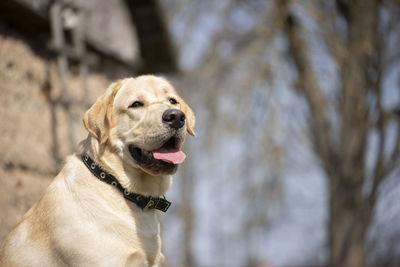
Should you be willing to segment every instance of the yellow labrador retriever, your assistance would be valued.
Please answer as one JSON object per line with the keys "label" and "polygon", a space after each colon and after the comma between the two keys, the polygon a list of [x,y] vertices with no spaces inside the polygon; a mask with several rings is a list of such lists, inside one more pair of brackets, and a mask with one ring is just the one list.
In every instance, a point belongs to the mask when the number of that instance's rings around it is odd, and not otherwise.
{"label": "yellow labrador retriever", "polygon": [[193,130],[195,119],[193,112],[166,79],[148,75],[125,79],[112,84],[107,90],[85,114],[83,121],[89,133],[87,139],[82,142],[82,153],[68,158],[64,167],[45,191],[39,200],[24,216],[22,220],[7,238],[0,252],[0,266],[162,266],[164,257],[161,251],[160,226],[157,210],[167,211],[170,203],[162,196],[171,185],[171,176],[177,169],[177,165],[184,161],[186,155],[180,150],[186,134],[195,135]]}

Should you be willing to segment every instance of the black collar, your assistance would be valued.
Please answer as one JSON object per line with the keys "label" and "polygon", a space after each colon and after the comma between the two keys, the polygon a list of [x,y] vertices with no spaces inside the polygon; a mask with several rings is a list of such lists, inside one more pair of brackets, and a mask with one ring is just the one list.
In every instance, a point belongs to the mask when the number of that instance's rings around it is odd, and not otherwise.
{"label": "black collar", "polygon": [[123,195],[127,199],[131,201],[141,208],[145,210],[150,209],[157,209],[166,212],[171,204],[172,203],[164,198],[145,196],[138,194],[130,192],[122,186],[114,176],[108,173],[103,170],[86,154],[81,154],[82,160],[89,170],[100,180],[116,187]]}

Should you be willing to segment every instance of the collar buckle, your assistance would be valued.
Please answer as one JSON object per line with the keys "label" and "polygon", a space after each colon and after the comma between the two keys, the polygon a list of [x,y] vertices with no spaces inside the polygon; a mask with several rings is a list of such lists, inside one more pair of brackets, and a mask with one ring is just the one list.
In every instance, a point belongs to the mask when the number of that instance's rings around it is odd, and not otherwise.
{"label": "collar buckle", "polygon": [[155,207],[158,203],[158,200],[156,204],[155,205],[155,201],[156,199],[150,196],[148,197],[149,199],[147,203],[143,209],[146,210],[153,208],[154,205]]}
{"label": "collar buckle", "polygon": [[149,196],[147,202],[144,207],[143,210],[156,209],[160,210],[161,211],[166,212],[169,208],[171,204],[171,202],[170,202],[164,198],[157,197],[153,197]]}

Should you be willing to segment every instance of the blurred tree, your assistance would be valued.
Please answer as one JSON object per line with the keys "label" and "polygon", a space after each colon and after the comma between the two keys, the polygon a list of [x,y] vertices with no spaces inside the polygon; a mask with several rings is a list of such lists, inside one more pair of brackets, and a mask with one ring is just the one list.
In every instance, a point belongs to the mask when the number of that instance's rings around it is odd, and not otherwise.
{"label": "blurred tree", "polygon": [[[176,83],[193,105],[199,120],[196,144],[190,145],[190,179],[184,178],[180,195],[185,198],[195,195],[198,187],[207,187],[207,201],[212,204],[204,211],[186,201],[181,208],[181,219],[184,231],[182,262],[187,265],[253,266],[268,258],[263,251],[269,228],[269,207],[279,199],[281,169],[288,168],[286,155],[300,153],[294,147],[295,143],[305,142],[305,150],[308,143],[299,134],[308,135],[328,179],[329,194],[327,236],[330,252],[328,260],[331,266],[365,266],[367,258],[367,232],[373,219],[377,199],[384,195],[378,190],[383,182],[399,173],[400,140],[398,115],[399,87],[392,77],[399,77],[398,68],[400,52],[399,41],[399,0],[377,1],[332,0],[328,1],[264,0],[194,1],[167,0],[164,4],[167,9],[181,57],[182,75]],[[292,125],[301,111],[298,106],[295,114],[290,114],[290,123],[283,120],[285,110],[280,101],[302,105],[304,99],[308,108],[308,126],[303,133],[304,124]],[[212,242],[208,244],[213,255],[207,260],[194,245],[206,216],[208,219]],[[299,101],[285,91],[285,86],[294,78],[301,97]],[[328,77],[318,68],[331,64],[332,71]],[[282,48],[287,50],[288,60],[280,60]],[[293,68],[285,73],[286,61],[291,62]]]}
{"label": "blurred tree", "polygon": [[[400,88],[395,83],[385,86],[385,82],[398,65],[400,57],[399,37],[400,23],[400,2],[395,0],[380,1],[376,0],[357,1],[353,0],[319,1],[307,1],[275,0],[277,24],[287,38],[288,45],[287,51],[297,73],[297,88],[305,98],[309,108],[309,129],[314,150],[318,156],[329,180],[329,215],[328,236],[330,254],[329,259],[329,266],[362,267],[367,265],[367,232],[372,221],[379,187],[386,178],[399,174],[400,150],[399,100],[395,93],[390,104],[384,103],[384,98]],[[333,60],[336,69],[335,88],[333,93],[324,91],[314,61],[312,42],[316,37],[321,45],[326,47],[326,60]],[[307,35],[306,19],[312,18],[316,26],[312,34]],[[368,153],[372,153],[375,159],[372,163],[368,161]]]}
{"label": "blurred tree", "polygon": [[[261,247],[255,242],[255,238],[260,239],[268,232],[269,216],[269,207],[277,202],[280,196],[280,170],[283,166],[285,152],[276,141],[274,136],[279,125],[274,103],[275,96],[271,86],[266,81],[270,77],[269,57],[264,53],[271,40],[270,31],[258,31],[257,25],[264,21],[266,9],[266,1],[176,1],[170,0],[168,7],[170,21],[182,24],[182,26],[172,25],[180,29],[179,34],[176,38],[181,55],[182,75],[174,83],[178,89],[181,88],[185,99],[192,104],[198,118],[197,128],[199,132],[195,144],[190,144],[185,149],[190,157],[175,183],[179,183],[183,202],[180,206],[180,219],[183,227],[182,254],[182,266],[209,266],[242,266],[259,263]],[[212,222],[210,238],[212,242],[209,249],[213,254],[206,262],[200,254],[193,245],[198,237],[198,229],[207,217]],[[211,195],[201,197],[208,213],[199,214],[201,208],[188,200],[196,194],[196,188],[202,187],[201,183],[206,183]],[[243,12],[246,22],[238,21],[235,15]],[[204,50],[196,51],[203,41]],[[198,59],[194,62],[187,62],[193,57]],[[196,256],[202,258],[202,262],[196,261]],[[198,166],[204,166],[202,171]]]}

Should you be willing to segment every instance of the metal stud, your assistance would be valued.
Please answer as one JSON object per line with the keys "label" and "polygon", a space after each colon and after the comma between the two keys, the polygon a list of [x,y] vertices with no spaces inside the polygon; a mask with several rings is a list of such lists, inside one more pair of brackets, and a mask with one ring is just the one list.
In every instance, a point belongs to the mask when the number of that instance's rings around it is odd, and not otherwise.
{"label": "metal stud", "polygon": [[117,182],[115,181],[114,181],[110,184],[116,187],[117,186]]}
{"label": "metal stud", "polygon": [[91,166],[92,169],[95,169],[96,166],[95,163],[92,163]]}
{"label": "metal stud", "polygon": [[142,195],[141,197],[140,195],[136,197],[136,199],[137,201],[141,201],[142,197]]}
{"label": "metal stud", "polygon": [[88,162],[88,156],[86,154],[84,158],[86,162],[87,160]]}
{"label": "metal stud", "polygon": [[126,189],[125,188],[124,193],[125,195],[129,195],[131,193]]}
{"label": "metal stud", "polygon": [[106,176],[107,175],[103,172],[102,173],[101,171],[100,176],[103,180]]}

